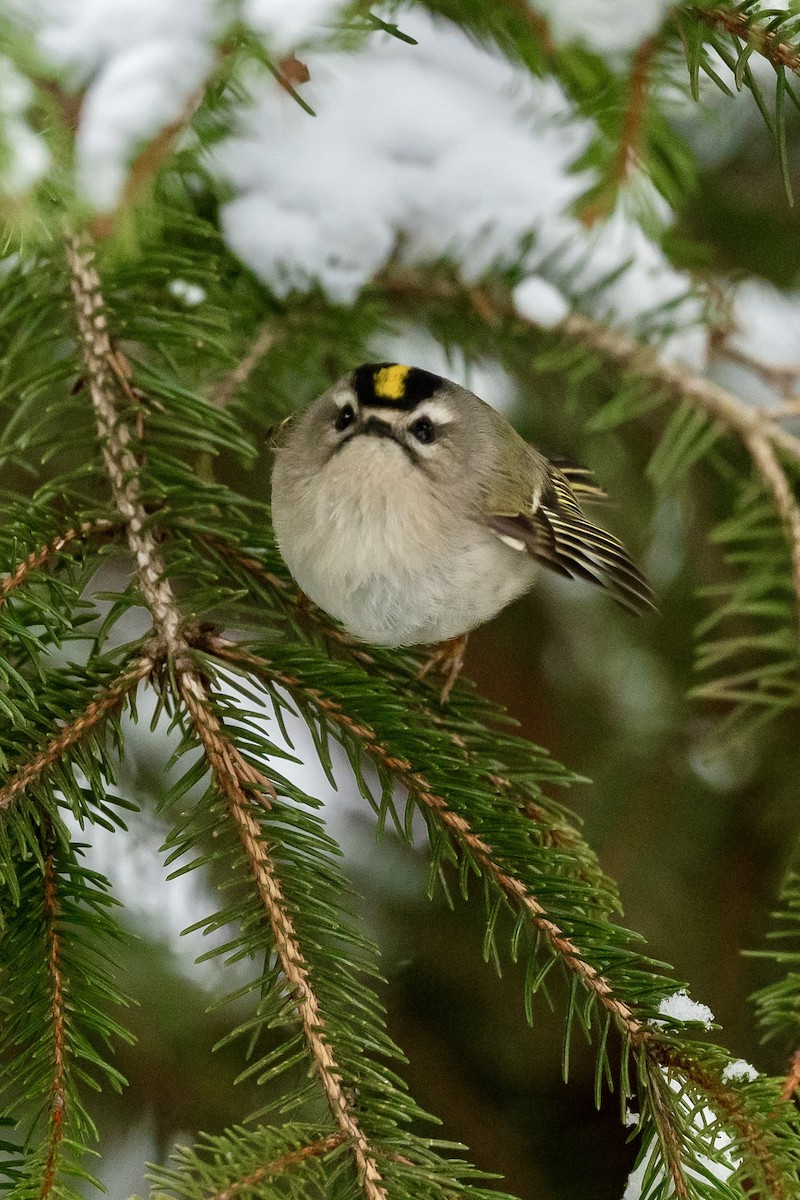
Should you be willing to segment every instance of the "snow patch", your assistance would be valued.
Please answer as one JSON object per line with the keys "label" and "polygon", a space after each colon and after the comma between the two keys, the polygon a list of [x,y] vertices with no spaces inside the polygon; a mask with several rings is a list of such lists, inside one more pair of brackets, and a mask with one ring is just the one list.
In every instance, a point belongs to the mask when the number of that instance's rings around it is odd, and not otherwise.
{"label": "snow patch", "polygon": [[493,268],[520,264],[526,276],[517,300],[551,321],[563,308],[563,277],[572,295],[596,288],[596,313],[626,323],[649,322],[661,304],[683,302],[675,323],[693,326],[700,310],[691,298],[689,277],[674,269],[623,207],[589,234],[569,210],[594,180],[592,174],[571,169],[596,133],[592,122],[577,117],[556,81],[538,79],[492,50],[477,45],[456,27],[417,12],[406,15],[402,27],[420,43],[413,47],[381,33],[371,36],[357,53],[311,51],[303,56],[312,77],[301,91],[318,114],[313,119],[275,85],[262,86],[251,109],[242,112],[237,132],[215,149],[214,168],[235,195],[222,209],[223,234],[234,252],[280,296],[320,285],[335,302],[351,303],[392,256],[411,265],[451,258],[468,281]]}
{"label": "snow patch", "polygon": [[559,43],[580,42],[599,53],[612,54],[633,49],[656,30],[673,5],[671,0],[537,0],[533,6],[547,18],[551,34]]}
{"label": "snow patch", "polygon": [[167,288],[171,295],[183,302],[188,307],[194,307],[202,303],[206,298],[206,291],[202,286],[176,277],[168,283]]}
{"label": "snow patch", "polygon": [[530,276],[522,281],[513,291],[513,304],[519,315],[545,329],[552,328],[557,325],[568,315],[569,304],[555,286],[548,281],[537,276]]}
{"label": "snow patch", "polygon": [[[707,1182],[709,1174],[713,1179],[725,1182],[736,1172],[742,1161],[733,1151],[733,1138],[726,1130],[720,1127],[717,1116],[709,1107],[697,1103],[697,1098],[685,1089],[685,1079],[674,1077],[669,1079],[669,1088],[680,1095],[676,1105],[689,1117],[701,1143],[705,1142],[710,1154],[696,1153],[693,1166],[687,1163],[686,1174],[688,1178]],[[656,1162],[656,1173],[647,1192],[648,1197],[655,1194],[654,1184],[655,1180],[666,1184],[668,1177],[662,1161],[657,1141],[652,1138],[640,1161],[628,1177],[622,1200],[642,1200],[644,1179],[652,1170]],[[672,1195],[672,1190],[665,1190],[664,1195]]]}
{"label": "snow patch", "polygon": [[0,55],[0,111],[3,115],[2,126],[2,137],[7,155],[3,165],[3,172],[0,187],[8,196],[20,195],[34,186],[47,172],[51,159],[49,150],[43,138],[30,127],[25,114],[33,95],[33,89],[29,81],[21,74],[7,57]]}
{"label": "snow patch", "polygon": [[268,37],[273,48],[280,50],[291,50],[321,27],[332,24],[336,15],[342,7],[342,0],[286,0],[282,3],[271,0],[245,0],[242,13],[245,23]]}
{"label": "snow patch", "polygon": [[662,1015],[683,1023],[698,1023],[703,1025],[706,1029],[710,1029],[714,1022],[714,1014],[707,1005],[692,1000],[686,990],[679,990],[671,995],[663,998],[659,1005],[659,1011]]}
{"label": "snow patch", "polygon": [[759,1072],[749,1063],[746,1060],[741,1059],[733,1061],[726,1065],[721,1076],[723,1082],[727,1083],[741,1080],[749,1082],[756,1080],[759,1076]]}

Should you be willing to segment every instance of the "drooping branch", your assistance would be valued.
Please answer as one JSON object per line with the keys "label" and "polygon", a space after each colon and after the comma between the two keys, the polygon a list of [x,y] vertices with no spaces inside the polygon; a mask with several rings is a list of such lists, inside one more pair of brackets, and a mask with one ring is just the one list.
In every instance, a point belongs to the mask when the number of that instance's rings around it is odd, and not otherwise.
{"label": "drooping branch", "polygon": [[152,528],[148,524],[141,489],[141,467],[133,448],[133,435],[117,406],[120,396],[120,378],[113,368],[114,354],[107,324],[105,305],[90,241],[73,238],[67,248],[80,343],[95,415],[100,446],[116,509],[124,521],[128,544],[135,562],[142,593],[151,615],[155,642],[167,657],[180,699],[187,712],[194,732],[205,749],[216,786],[224,797],[248,861],[272,933],[281,970],[291,990],[308,1050],[337,1126],[350,1143],[365,1200],[387,1200],[375,1155],[359,1122],[325,1032],[325,1024],[282,889],[276,864],[253,813],[253,797],[268,805],[275,793],[269,781],[247,762],[225,732],[212,706],[205,679],[198,670],[180,611]]}
{"label": "drooping branch", "polygon": [[50,986],[54,1069],[49,1101],[49,1114],[50,1134],[39,1200],[46,1200],[51,1195],[55,1180],[58,1151],[64,1137],[64,1125],[66,1113],[65,1057],[66,1041],[65,1001],[61,957],[61,941],[58,929],[59,908],[50,822],[45,820],[45,832],[51,844],[47,847],[44,875],[44,918],[48,950],[47,966]]}
{"label": "drooping branch", "polygon": [[750,1148],[777,1200],[785,1195],[781,1175],[770,1149],[769,1140],[748,1114],[738,1089],[658,1036],[657,1029],[638,1018],[627,1003],[617,995],[609,981],[587,961],[576,939],[567,936],[523,883],[504,869],[490,845],[473,830],[468,820],[452,810],[445,797],[436,793],[422,773],[391,749],[370,726],[349,716],[337,699],[243,647],[220,637],[212,637],[203,643],[210,654],[272,685],[277,685],[318,711],[331,726],[358,740],[378,764],[409,792],[420,807],[429,810],[491,879],[515,911],[526,913],[533,929],[540,933],[551,950],[610,1014],[624,1040],[641,1053],[640,1063],[652,1090],[664,1156],[680,1196],[685,1185],[685,1153],[667,1107],[659,1103],[656,1081],[660,1082],[662,1067],[677,1071],[693,1084],[737,1131],[742,1145]]}
{"label": "drooping branch", "polygon": [[78,743],[107,718],[122,707],[126,697],[145,679],[150,676],[157,661],[157,655],[154,651],[145,652],[139,656],[97,697],[92,700],[78,717],[62,727],[58,734],[48,742],[45,748],[17,770],[0,790],[0,811],[7,810],[16,798],[20,795],[46,771],[58,762],[69,749]]}
{"label": "drooping branch", "polygon": [[616,996],[611,985],[586,959],[577,944],[548,917],[546,909],[526,888],[522,882],[504,870],[492,848],[474,831],[466,818],[452,809],[444,797],[436,793],[423,774],[404,758],[397,755],[382,741],[371,727],[350,717],[335,698],[308,684],[300,678],[282,671],[269,662],[220,637],[209,640],[209,649],[221,659],[244,668],[310,703],[333,725],[359,741],[377,762],[408,790],[422,809],[427,809],[452,834],[459,845],[475,859],[515,910],[526,912],[551,949],[579,979],[588,992],[594,995],[613,1017],[621,1033],[637,1045],[646,1041],[650,1033],[625,1002]]}
{"label": "drooping branch", "polygon": [[707,1068],[688,1056],[677,1046],[654,1041],[647,1049],[654,1062],[660,1062],[665,1068],[676,1071],[688,1079],[707,1098],[714,1109],[730,1127],[736,1130],[741,1145],[747,1149],[759,1165],[767,1191],[760,1194],[773,1200],[783,1200],[791,1194],[787,1190],[785,1177],[775,1162],[764,1127],[750,1117],[743,1102],[741,1089],[723,1081],[718,1073]]}

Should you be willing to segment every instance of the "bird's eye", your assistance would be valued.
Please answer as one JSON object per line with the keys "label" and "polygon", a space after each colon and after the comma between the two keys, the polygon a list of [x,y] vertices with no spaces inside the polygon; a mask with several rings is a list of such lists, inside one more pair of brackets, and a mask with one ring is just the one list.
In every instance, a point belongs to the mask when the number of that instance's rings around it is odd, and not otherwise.
{"label": "bird's eye", "polygon": [[355,412],[351,404],[347,404],[339,410],[334,426],[337,431],[343,431],[352,423],[355,418]]}
{"label": "bird's eye", "polygon": [[427,417],[419,417],[410,427],[410,431],[415,438],[420,442],[424,444],[429,444],[435,440],[435,430],[432,421]]}

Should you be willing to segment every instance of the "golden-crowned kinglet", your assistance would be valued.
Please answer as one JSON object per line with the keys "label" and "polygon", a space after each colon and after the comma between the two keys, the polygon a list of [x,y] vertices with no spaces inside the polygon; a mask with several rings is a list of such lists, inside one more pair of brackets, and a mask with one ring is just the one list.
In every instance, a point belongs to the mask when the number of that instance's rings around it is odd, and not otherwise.
{"label": "golden-crowned kinglet", "polygon": [[425,370],[397,364],[365,364],[332,386],[299,415],[286,421],[278,442],[272,480],[272,511],[278,546],[293,577],[308,597],[364,642],[391,647],[449,642],[449,649],[438,656],[449,674],[444,699],[460,667],[466,634],[532,586],[539,563],[565,576],[578,576],[604,587],[624,607],[636,613],[652,606],[652,591],[620,542],[586,518],[577,500],[604,497],[588,471],[550,461],[524,441],[504,418],[470,391]]}

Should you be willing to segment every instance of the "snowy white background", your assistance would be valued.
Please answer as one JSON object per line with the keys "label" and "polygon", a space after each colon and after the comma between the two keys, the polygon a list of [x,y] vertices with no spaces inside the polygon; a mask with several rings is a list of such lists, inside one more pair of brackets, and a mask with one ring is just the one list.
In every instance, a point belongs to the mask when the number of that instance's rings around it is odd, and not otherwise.
{"label": "snowy white background", "polygon": [[[679,328],[661,351],[703,369],[708,353],[688,275],[674,269],[629,213],[646,201],[666,226],[672,215],[643,179],[632,179],[627,198],[609,218],[587,231],[568,211],[593,179],[570,168],[594,134],[591,121],[576,118],[557,82],[536,79],[450,25],[417,11],[401,14],[400,27],[419,42],[413,47],[384,33],[373,33],[354,54],[330,48],[330,32],[339,6],[329,0],[248,0],[239,8],[245,21],[265,38],[275,57],[298,51],[311,74],[301,93],[318,114],[311,118],[266,72],[253,70],[233,135],[216,150],[211,168],[233,189],[222,215],[224,236],[235,253],[279,294],[320,283],[334,300],[349,303],[395,251],[412,264],[450,256],[469,280],[495,264],[518,263],[520,241],[533,232],[535,244],[523,259],[527,275],[515,294],[520,314],[544,325],[556,324],[569,310],[570,298],[623,271],[593,299],[596,314],[640,329],[665,304],[685,299],[672,314]],[[77,140],[79,186],[98,211],[112,210],[121,194],[129,163],[140,146],[183,113],[213,67],[216,39],[233,8],[201,0],[10,0],[19,21],[31,27],[40,52],[85,94]],[[665,17],[667,0],[540,0],[536,8],[547,17],[556,40],[588,44],[618,63]],[[800,360],[800,297],[781,295],[768,285],[749,282],[734,293],[733,315],[743,350],[774,350],[781,362]],[[686,95],[671,96],[673,114],[706,158],[733,152],[759,118],[747,93],[733,103],[708,85],[701,118]],[[48,153],[24,120],[31,89],[7,59],[0,58],[0,95],[12,157],[4,185],[21,192],[49,169]],[[775,397],[738,367],[727,371],[723,382],[769,405]]]}

